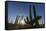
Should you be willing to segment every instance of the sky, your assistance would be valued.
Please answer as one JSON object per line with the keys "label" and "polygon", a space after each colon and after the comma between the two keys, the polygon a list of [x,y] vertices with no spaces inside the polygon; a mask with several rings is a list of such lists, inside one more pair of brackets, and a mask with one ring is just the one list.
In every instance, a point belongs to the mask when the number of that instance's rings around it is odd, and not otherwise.
{"label": "sky", "polygon": [[[34,4],[35,6],[36,10],[36,14],[37,16],[41,16],[43,17],[39,20],[41,24],[43,20],[43,24],[44,22],[44,12],[45,14],[44,10],[45,6],[44,8],[45,5],[43,4],[39,4],[29,3],[25,3],[13,2],[8,2],[8,18],[10,16],[11,19],[15,20],[16,16],[19,16],[17,15],[22,16],[29,16],[29,6],[30,4],[32,9],[30,10],[33,10],[33,8],[32,8]],[[32,16],[33,18],[33,15]]]}

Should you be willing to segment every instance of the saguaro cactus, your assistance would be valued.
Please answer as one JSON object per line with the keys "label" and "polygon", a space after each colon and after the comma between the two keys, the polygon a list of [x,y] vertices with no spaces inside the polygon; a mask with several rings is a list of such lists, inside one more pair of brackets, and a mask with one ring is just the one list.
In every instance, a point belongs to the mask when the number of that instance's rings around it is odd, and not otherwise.
{"label": "saguaro cactus", "polygon": [[25,21],[26,23],[31,25],[33,27],[34,22],[36,25],[37,26],[39,26],[39,22],[37,21],[42,17],[40,16],[36,16],[36,12],[35,5],[33,5],[33,9],[34,19],[32,21],[32,15],[31,11],[32,13],[31,9],[31,5],[29,5],[29,15],[30,21],[29,21],[27,16],[27,21]]}
{"label": "saguaro cactus", "polygon": [[35,5],[33,5],[33,10],[34,14],[35,22],[37,26],[39,25],[38,21],[36,17],[36,12]]}

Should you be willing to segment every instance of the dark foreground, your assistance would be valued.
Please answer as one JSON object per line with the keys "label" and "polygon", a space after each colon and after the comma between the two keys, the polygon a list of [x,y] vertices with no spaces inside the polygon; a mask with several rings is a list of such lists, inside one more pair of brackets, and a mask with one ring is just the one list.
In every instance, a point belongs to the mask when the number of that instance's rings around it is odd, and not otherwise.
{"label": "dark foreground", "polygon": [[44,23],[42,26],[42,24],[38,26],[35,26],[31,27],[31,25],[27,24],[23,26],[24,25],[19,25],[9,24],[6,29],[6,27],[5,26],[6,30],[12,30],[23,29],[29,29],[40,28],[45,28]]}

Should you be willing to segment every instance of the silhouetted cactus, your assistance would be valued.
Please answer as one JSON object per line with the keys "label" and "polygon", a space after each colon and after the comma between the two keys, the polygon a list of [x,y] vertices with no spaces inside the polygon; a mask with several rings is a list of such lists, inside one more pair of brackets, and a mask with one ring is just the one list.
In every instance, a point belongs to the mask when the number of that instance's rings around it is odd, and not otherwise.
{"label": "silhouetted cactus", "polygon": [[35,19],[34,20],[36,24],[36,26],[39,26],[39,22],[37,21],[42,17],[40,16],[36,16],[36,12],[35,5],[33,5],[33,7],[34,17]]}
{"label": "silhouetted cactus", "polygon": [[35,5],[33,5],[33,7],[34,19],[32,21],[32,15],[31,11],[32,13],[31,9],[31,5],[29,5],[29,15],[30,21],[29,21],[27,16],[27,21],[25,20],[26,23],[31,25],[33,27],[34,22],[36,25],[37,26],[39,26],[39,22],[37,21],[42,17],[40,16],[36,16],[36,12]]}

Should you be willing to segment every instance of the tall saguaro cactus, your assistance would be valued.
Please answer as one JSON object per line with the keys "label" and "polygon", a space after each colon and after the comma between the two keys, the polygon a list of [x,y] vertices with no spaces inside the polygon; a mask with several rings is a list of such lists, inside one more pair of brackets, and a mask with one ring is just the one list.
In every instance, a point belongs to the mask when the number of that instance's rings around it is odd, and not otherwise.
{"label": "tall saguaro cactus", "polygon": [[32,16],[31,5],[29,5],[29,15],[30,21],[29,21],[27,16],[27,21],[25,21],[26,23],[31,25],[32,28],[34,23],[36,24],[35,28],[36,27],[38,26],[39,28],[39,24],[38,20],[42,17],[40,16],[36,16],[36,12],[35,5],[33,5],[33,9],[34,19],[32,21]]}
{"label": "tall saguaro cactus", "polygon": [[39,25],[38,20],[36,17],[36,12],[35,5],[33,5],[33,9],[34,15],[36,26],[38,26]]}

